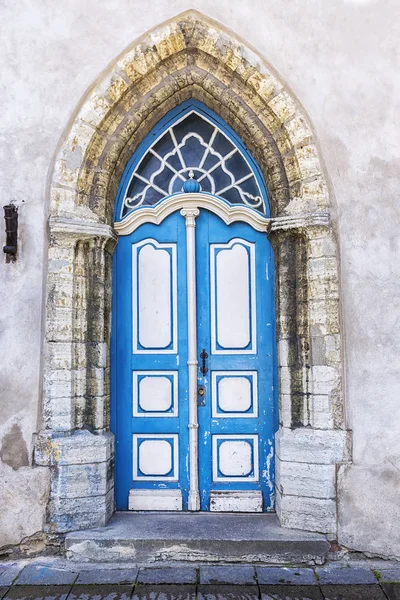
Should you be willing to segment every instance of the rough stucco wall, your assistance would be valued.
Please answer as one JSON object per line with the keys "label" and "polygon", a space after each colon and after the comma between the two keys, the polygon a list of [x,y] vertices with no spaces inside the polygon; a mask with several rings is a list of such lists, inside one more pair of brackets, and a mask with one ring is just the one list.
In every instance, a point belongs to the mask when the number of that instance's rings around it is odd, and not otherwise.
{"label": "rough stucco wall", "polygon": [[[104,68],[139,35],[180,12],[193,7],[227,26],[253,46],[274,66],[308,112],[315,128],[336,201],[334,208],[340,245],[348,425],[354,432],[354,465],[339,471],[340,499],[340,542],[354,548],[384,554],[400,554],[399,513],[396,494],[400,481],[399,345],[400,283],[399,213],[396,184],[400,163],[399,124],[400,94],[398,41],[400,33],[400,7],[397,0],[296,0],[289,3],[278,0],[228,0],[218,3],[212,1],[154,0],[149,11],[142,0],[115,0],[55,3],[50,0],[12,2],[4,0],[0,9],[2,84],[1,137],[1,204],[16,200],[20,207],[20,252],[17,264],[0,263],[1,305],[0,442],[6,449],[0,456],[1,489],[8,489],[0,516],[1,545],[15,543],[41,528],[45,506],[31,517],[29,513],[33,498],[43,497],[48,486],[45,469],[31,469],[32,433],[36,430],[40,388],[40,347],[47,176],[58,142],[80,99]],[[7,445],[16,444],[18,459],[7,451]]]}

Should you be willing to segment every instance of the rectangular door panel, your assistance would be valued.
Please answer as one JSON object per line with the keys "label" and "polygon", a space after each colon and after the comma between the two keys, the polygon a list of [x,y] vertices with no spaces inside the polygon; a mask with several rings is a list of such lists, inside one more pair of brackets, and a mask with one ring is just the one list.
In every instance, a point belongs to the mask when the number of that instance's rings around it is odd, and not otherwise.
{"label": "rectangular door panel", "polygon": [[177,281],[176,244],[159,243],[153,239],[147,239],[132,245],[132,300],[133,322],[133,352],[147,354],[177,353]]}
{"label": "rectangular door panel", "polygon": [[[211,305],[211,344],[213,354],[219,354],[256,353],[255,285],[254,246],[241,239],[235,239],[226,244],[210,244],[210,283]],[[232,323],[236,324],[233,328]]]}

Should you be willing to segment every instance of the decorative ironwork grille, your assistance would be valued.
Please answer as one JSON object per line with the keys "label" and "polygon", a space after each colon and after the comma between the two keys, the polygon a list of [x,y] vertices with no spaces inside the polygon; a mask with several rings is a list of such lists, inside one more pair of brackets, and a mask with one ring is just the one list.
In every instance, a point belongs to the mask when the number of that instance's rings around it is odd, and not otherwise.
{"label": "decorative ironwork grille", "polygon": [[[223,130],[210,120],[193,110],[174,123],[155,140],[143,155],[132,174],[125,196],[122,217],[134,209],[144,206],[153,206],[166,197],[185,191],[205,192],[218,196],[233,205],[242,204],[257,210],[262,214],[266,213],[264,200],[257,177],[245,154]],[[190,186],[184,184],[189,180],[196,183]]]}

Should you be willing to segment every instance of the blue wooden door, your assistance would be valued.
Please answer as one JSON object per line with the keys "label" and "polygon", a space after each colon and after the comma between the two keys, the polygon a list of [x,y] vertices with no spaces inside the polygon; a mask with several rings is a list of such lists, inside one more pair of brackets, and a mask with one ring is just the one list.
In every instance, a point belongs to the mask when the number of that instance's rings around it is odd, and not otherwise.
{"label": "blue wooden door", "polygon": [[[196,269],[198,366],[198,459],[200,510],[233,511],[257,511],[274,509],[274,465],[273,442],[276,423],[274,383],[275,377],[275,339],[273,291],[273,260],[271,247],[266,235],[241,222],[227,226],[214,214],[202,209],[196,220]],[[194,449],[189,447],[188,378],[188,321],[185,219],[177,212],[168,217],[159,225],[143,224],[133,234],[119,238],[114,265],[113,364],[114,430],[116,434],[116,507],[121,510],[187,510],[189,487],[189,455]]]}

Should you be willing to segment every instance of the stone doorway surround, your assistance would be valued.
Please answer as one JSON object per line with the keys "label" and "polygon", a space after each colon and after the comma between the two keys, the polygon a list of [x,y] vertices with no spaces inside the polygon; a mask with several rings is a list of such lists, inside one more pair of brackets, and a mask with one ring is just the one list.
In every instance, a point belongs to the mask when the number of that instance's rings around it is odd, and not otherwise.
{"label": "stone doorway surround", "polygon": [[114,201],[124,167],[142,139],[170,109],[191,97],[203,102],[223,118],[243,140],[263,171],[271,203],[270,238],[275,251],[278,361],[279,379],[279,429],[276,435],[276,511],[282,526],[320,532],[336,538],[336,466],[350,460],[351,433],[346,430],[343,395],[337,248],[330,218],[329,191],[312,129],[302,108],[265,60],[218,24],[191,10],[158,27],[135,42],[86,96],[61,143],[52,172],[50,187],[49,250],[45,327],[43,400],[40,429],[35,441],[35,463],[51,469],[51,490],[48,505],[47,532],[63,532],[105,525],[114,510],[113,435],[110,431],[110,373],[109,346],[111,323],[112,254],[117,240],[112,224]]}

